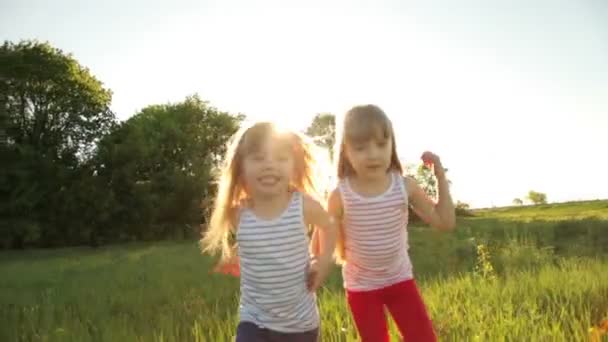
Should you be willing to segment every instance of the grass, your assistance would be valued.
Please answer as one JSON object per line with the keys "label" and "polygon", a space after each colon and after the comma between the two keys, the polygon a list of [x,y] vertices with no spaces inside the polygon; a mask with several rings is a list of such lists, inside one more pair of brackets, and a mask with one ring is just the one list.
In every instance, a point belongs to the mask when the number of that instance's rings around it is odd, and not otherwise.
{"label": "grass", "polygon": [[487,217],[523,221],[539,220],[548,221],[558,221],[578,219],[608,219],[608,200],[595,200],[591,201],[571,202],[538,205],[516,206],[507,207],[475,210],[474,212],[476,217]]}
{"label": "grass", "polygon": [[[509,219],[499,209],[494,217],[488,210],[460,222],[458,231],[451,234],[441,234],[422,228],[411,228],[410,250],[420,288],[441,340],[446,341],[590,341],[590,328],[599,326],[603,319],[608,319],[608,243],[597,243],[608,234],[606,215],[602,210],[595,216],[526,220]],[[81,248],[0,253],[0,341],[231,341],[237,324],[238,279],[209,273],[213,260],[199,254],[196,242],[164,243],[138,244],[106,247],[97,249]],[[345,303],[339,273],[337,268],[319,294],[323,341],[356,341],[356,333]],[[581,210],[593,211],[591,204],[582,203]],[[529,212],[555,209],[515,208]],[[562,206],[558,210],[571,213],[577,210]],[[392,325],[392,337],[398,338]]]}

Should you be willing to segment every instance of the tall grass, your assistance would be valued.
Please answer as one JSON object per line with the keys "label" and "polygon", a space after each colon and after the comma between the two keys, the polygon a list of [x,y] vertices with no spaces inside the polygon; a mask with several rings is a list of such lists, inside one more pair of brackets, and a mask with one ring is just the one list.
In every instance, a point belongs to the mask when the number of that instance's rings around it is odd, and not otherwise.
{"label": "tall grass", "polygon": [[[461,222],[458,230],[452,234],[441,234],[422,228],[412,228],[410,236],[411,253],[418,282],[441,341],[589,341],[589,329],[608,317],[608,260],[604,242],[608,231],[605,220],[595,219],[527,222],[478,216]],[[213,260],[200,254],[195,242],[125,245],[94,249],[82,248],[0,253],[0,341],[231,341],[238,321],[238,279],[209,273]],[[345,302],[338,268],[319,293],[323,341],[355,341],[357,336]],[[396,328],[391,324],[393,337],[397,337]]]}
{"label": "tall grass", "polygon": [[[75,251],[32,252],[24,259],[13,258],[0,264],[0,271],[4,276],[0,282],[0,341],[227,341],[231,339],[237,323],[238,279],[208,274],[210,259],[198,255],[195,244],[165,244],[158,246],[115,247],[94,253],[86,252],[80,254]],[[559,258],[531,247],[514,244],[496,255],[489,255],[488,261],[495,264],[499,276],[493,280],[483,277],[471,270],[451,277],[427,275],[421,283],[422,292],[442,340],[466,340],[476,338],[483,340],[580,340],[585,338],[590,327],[597,324],[608,312],[608,262],[589,258]],[[346,307],[337,272],[319,294],[323,326],[322,330],[324,341],[347,341],[356,339],[356,333]]]}

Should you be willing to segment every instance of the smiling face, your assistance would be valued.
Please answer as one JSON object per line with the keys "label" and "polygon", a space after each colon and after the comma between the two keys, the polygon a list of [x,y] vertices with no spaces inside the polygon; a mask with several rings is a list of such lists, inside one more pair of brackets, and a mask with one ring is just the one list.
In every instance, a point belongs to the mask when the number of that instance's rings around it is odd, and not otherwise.
{"label": "smiling face", "polygon": [[243,158],[242,169],[242,179],[246,189],[250,196],[255,197],[261,196],[266,197],[270,197],[278,195],[288,190],[293,178],[295,163],[289,143],[274,134],[268,134],[250,147]]}

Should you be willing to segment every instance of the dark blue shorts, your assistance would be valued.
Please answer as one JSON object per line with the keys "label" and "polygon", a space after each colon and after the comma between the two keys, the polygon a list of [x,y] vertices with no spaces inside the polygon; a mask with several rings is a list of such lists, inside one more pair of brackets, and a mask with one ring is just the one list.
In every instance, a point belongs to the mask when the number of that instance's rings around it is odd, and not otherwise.
{"label": "dark blue shorts", "polygon": [[299,333],[287,333],[279,332],[259,327],[255,324],[250,322],[240,322],[237,328],[236,342],[316,342],[320,341],[319,336],[319,329],[315,329],[310,331]]}

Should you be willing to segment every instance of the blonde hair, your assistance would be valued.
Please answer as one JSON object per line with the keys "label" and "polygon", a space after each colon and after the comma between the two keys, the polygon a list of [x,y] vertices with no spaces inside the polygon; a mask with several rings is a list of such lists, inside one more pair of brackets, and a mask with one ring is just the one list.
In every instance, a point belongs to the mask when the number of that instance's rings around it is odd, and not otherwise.
{"label": "blonde hair", "polygon": [[321,180],[318,159],[323,155],[321,151],[316,151],[315,146],[302,135],[296,132],[280,130],[274,124],[267,122],[259,122],[247,128],[243,128],[231,139],[218,180],[218,189],[212,213],[206,230],[200,242],[203,251],[212,254],[220,253],[221,257],[220,262],[226,262],[235,256],[236,243],[235,238],[238,211],[241,204],[248,196],[241,178],[243,160],[245,156],[258,150],[266,139],[277,139],[277,143],[285,144],[292,150],[295,163],[294,168],[294,175],[291,181],[291,187],[316,199],[321,199]]}
{"label": "blonde hair", "polygon": [[[396,145],[395,136],[392,124],[390,120],[383,110],[375,105],[370,104],[356,106],[347,111],[342,121],[342,125],[337,128],[336,145],[334,149],[337,153],[337,173],[338,179],[344,179],[350,176],[355,175],[355,171],[346,154],[346,148],[347,144],[367,142],[371,139],[379,139],[377,138],[391,139],[391,161],[389,167],[390,170],[403,174],[403,169],[396,150]],[[342,227],[338,232],[335,253],[336,259],[338,263],[344,263],[345,259],[344,233]]]}

